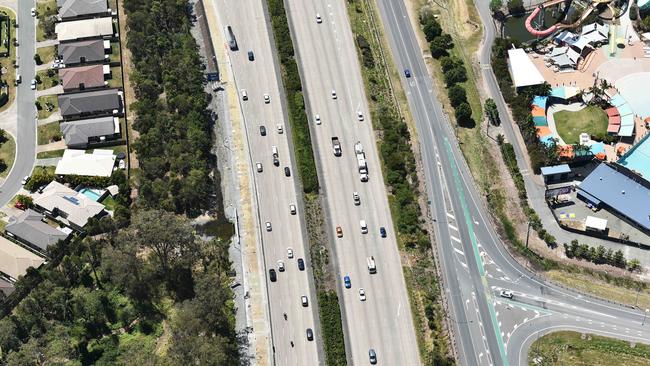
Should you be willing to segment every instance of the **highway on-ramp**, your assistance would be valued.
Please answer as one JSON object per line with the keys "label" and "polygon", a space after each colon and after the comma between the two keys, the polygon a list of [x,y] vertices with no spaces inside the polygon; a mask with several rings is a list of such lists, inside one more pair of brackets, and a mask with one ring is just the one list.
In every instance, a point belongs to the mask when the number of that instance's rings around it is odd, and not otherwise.
{"label": "highway on-ramp", "polygon": [[[369,350],[375,350],[380,365],[419,365],[420,361],[408,297],[404,279],[378,153],[362,79],[360,66],[347,13],[345,1],[287,0],[287,9],[303,83],[321,186],[325,197],[325,209],[333,247],[333,259],[339,276],[337,283],[342,309],[348,359],[350,364],[365,365],[369,363]],[[358,141],[362,144],[368,164],[369,178],[367,182],[361,182],[354,146]],[[341,157],[334,156],[331,137],[338,137],[342,147]],[[368,257],[374,257],[377,274],[368,273]],[[360,220],[365,220],[369,233],[361,233]],[[350,289],[343,285],[343,276],[350,276]],[[354,191],[360,195],[360,204],[356,206],[353,199]],[[343,235],[340,239],[335,233],[337,225],[341,227]],[[358,293],[362,287],[367,299],[363,302]],[[385,238],[380,236],[380,226],[388,230]],[[359,121],[358,112],[364,116]],[[320,125],[315,116],[320,116]]]}
{"label": "highway on-ramp", "polygon": [[[435,224],[436,245],[442,263],[444,292],[450,306],[449,318],[453,326],[455,345],[461,365],[527,365],[529,347],[536,338],[549,332],[562,329],[593,333],[634,341],[650,343],[650,332],[645,324],[643,311],[605,302],[550,284],[512,258],[496,232],[485,203],[464,161],[449,121],[442,109],[424,62],[423,53],[415,37],[414,30],[403,1],[378,0],[381,18],[387,34],[392,55],[399,70],[410,69],[411,77],[402,76],[402,82],[417,127],[425,170],[425,178]],[[499,107],[501,118],[504,124],[512,123],[507,119],[498,88],[490,90]],[[512,290],[513,299],[500,297],[501,290]],[[481,56],[482,64],[489,63],[489,51],[484,50]],[[479,10],[483,18],[487,3],[479,2]]]}
{"label": "highway on-ramp", "polygon": [[[243,114],[250,161],[260,242],[260,252],[263,262],[269,305],[274,365],[317,365],[321,363],[318,342],[321,337],[317,323],[317,301],[314,290],[303,217],[299,187],[289,141],[290,132],[283,106],[284,102],[269,26],[261,0],[245,0],[234,2],[227,0],[214,0],[213,4],[221,25],[231,27],[238,45],[238,50],[228,50],[228,62],[234,74],[238,100],[230,100],[229,103],[240,103]],[[269,269],[276,270],[277,282],[270,282]],[[273,164],[273,146],[277,148],[278,167]],[[297,259],[305,260],[306,270],[299,270]],[[278,260],[283,260],[286,270],[280,273]],[[313,331],[313,340],[307,340],[307,328]],[[307,296],[308,306],[302,306],[301,296]],[[290,213],[290,205],[296,205],[296,214]],[[293,249],[293,258],[288,257],[287,248]],[[263,137],[259,126],[264,126],[267,131]],[[243,98],[241,90],[246,90],[247,100]],[[227,32],[223,29],[223,39],[227,39]],[[272,226],[269,232],[266,227],[267,221]],[[289,169],[290,176],[286,176],[285,167]],[[257,167],[257,163],[261,164],[261,173]],[[248,51],[253,53],[249,59]]]}

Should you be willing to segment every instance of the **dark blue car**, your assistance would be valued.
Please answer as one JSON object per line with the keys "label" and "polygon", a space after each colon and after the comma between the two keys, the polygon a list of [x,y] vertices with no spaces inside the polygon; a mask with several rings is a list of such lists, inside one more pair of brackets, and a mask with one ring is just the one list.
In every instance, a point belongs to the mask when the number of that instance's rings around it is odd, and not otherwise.
{"label": "dark blue car", "polygon": [[404,72],[406,78],[410,78],[411,77],[411,73],[409,69],[405,69]]}
{"label": "dark blue car", "polygon": [[351,284],[350,277],[346,275],[344,278],[344,283],[345,287],[349,289],[350,287],[351,289]]}
{"label": "dark blue car", "polygon": [[383,238],[385,238],[387,235],[386,229],[384,227],[380,227],[380,236]]}

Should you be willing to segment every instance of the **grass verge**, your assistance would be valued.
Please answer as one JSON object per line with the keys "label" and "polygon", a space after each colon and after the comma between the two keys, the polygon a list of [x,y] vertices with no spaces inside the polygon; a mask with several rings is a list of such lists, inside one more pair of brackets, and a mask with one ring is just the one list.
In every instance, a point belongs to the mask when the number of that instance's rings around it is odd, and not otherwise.
{"label": "grass verge", "polygon": [[37,139],[38,145],[44,145],[53,142],[61,140],[62,136],[60,130],[59,123],[50,123],[38,126]]}
{"label": "grass verge", "polygon": [[319,187],[310,134],[299,72],[295,59],[295,55],[283,1],[279,0],[268,0],[269,10],[273,32],[280,59],[281,73],[286,94],[289,119],[291,125],[294,149],[300,177],[303,189],[310,249],[316,288],[319,300],[319,315],[323,337],[326,362],[327,366],[342,366],[347,364],[340,309],[337,294],[334,287],[335,281],[329,260],[329,252],[327,244],[327,236],[324,229],[324,214],[322,210],[321,199],[318,193]]}
{"label": "grass verge", "polygon": [[56,95],[49,95],[45,96],[37,97],[37,101],[41,108],[37,108],[38,112],[38,119],[44,119],[49,117],[50,115],[58,110],[58,100]]}
{"label": "grass verge", "polygon": [[[412,148],[411,133],[406,122],[409,117],[402,117],[400,110],[408,111],[408,107],[400,108],[396,99],[402,100],[400,92],[396,92],[398,98],[393,97],[389,77],[398,71],[391,69],[392,61],[383,59],[382,44],[386,44],[382,28],[374,23],[379,17],[377,9],[369,1],[348,1],[347,6],[352,29],[360,57],[361,70],[367,94],[374,127],[381,137],[378,141],[381,160],[389,193],[388,197],[392,215],[395,219],[395,230],[402,259],[404,273],[421,357],[423,364],[447,365],[454,362],[448,356],[449,344],[443,324],[444,315],[440,300],[440,290],[429,235],[422,220],[423,214],[420,207],[421,194],[414,155]],[[395,88],[400,88],[399,83],[395,83]]]}
{"label": "grass verge", "polygon": [[37,85],[37,90],[42,91],[61,84],[58,76],[58,72],[52,69],[47,70],[41,70],[36,73],[40,81]]}
{"label": "grass verge", "polygon": [[6,133],[4,133],[5,141],[0,144],[0,161],[4,162],[3,167],[4,169],[0,171],[0,178],[6,178],[13,165],[15,159],[16,149],[16,145],[14,140],[12,136]]}
{"label": "grass verge", "polygon": [[638,343],[633,345],[629,342],[590,334],[584,334],[576,332],[562,331],[548,334],[535,341],[531,346],[529,357],[529,364],[548,365],[576,366],[580,365],[603,366],[615,365],[620,366],[650,365],[650,346]]}
{"label": "grass verge", "polygon": [[[7,98],[5,103],[0,106],[0,112],[1,112],[9,108],[12,104],[15,98],[15,94],[16,86],[15,88],[16,72],[15,64],[16,56],[16,49],[10,39],[9,50],[9,57],[0,57],[0,68],[7,70],[7,73],[2,75],[2,81],[6,83]],[[0,13],[5,14],[10,18],[10,33],[9,38],[12,39],[16,37],[16,32],[18,29],[14,27],[16,16],[14,12],[10,9],[5,7],[0,7]],[[0,89],[0,95],[4,90]]]}
{"label": "grass verge", "polygon": [[37,153],[37,159],[44,159],[62,157],[64,153],[65,149],[60,149],[58,150],[54,150],[41,152]]}
{"label": "grass verge", "polygon": [[36,50],[43,64],[47,64],[53,62],[55,54],[55,46],[48,46],[44,47],[41,47]]}

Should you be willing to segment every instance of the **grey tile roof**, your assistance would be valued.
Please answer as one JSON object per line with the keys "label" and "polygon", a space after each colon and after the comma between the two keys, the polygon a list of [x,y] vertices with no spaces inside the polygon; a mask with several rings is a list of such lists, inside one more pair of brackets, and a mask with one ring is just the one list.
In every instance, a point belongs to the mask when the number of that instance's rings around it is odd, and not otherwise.
{"label": "grey tile roof", "polygon": [[584,192],[611,207],[620,213],[626,216],[647,230],[650,230],[650,190],[641,182],[643,178],[625,175],[623,170],[617,171],[615,165],[611,166],[607,164],[603,163],[597,167],[592,172],[578,187],[579,190]]}
{"label": "grey tile roof", "polygon": [[120,100],[117,89],[109,89],[107,90],[93,91],[81,93],[63,94],[58,96],[58,102],[61,113],[63,117],[85,114],[98,113],[107,111],[111,111],[116,109],[120,109]]}
{"label": "grey tile roof", "polygon": [[98,118],[61,123],[60,126],[61,133],[64,135],[64,139],[68,147],[86,147],[90,137],[111,136],[115,134],[114,116]]}
{"label": "grey tile roof", "polygon": [[59,8],[59,15],[62,19],[67,18],[88,15],[103,13],[107,12],[108,8],[106,0],[57,0],[57,5]]}
{"label": "grey tile roof", "polygon": [[56,243],[60,240],[65,240],[68,235],[50,226],[42,221],[43,215],[29,208],[21,215],[17,217],[11,217],[5,229],[9,233],[45,251],[48,246]]}
{"label": "grey tile roof", "polygon": [[82,59],[86,62],[95,62],[104,60],[105,50],[104,52],[103,40],[99,39],[100,40],[93,40],[79,41],[59,44],[58,49],[58,53],[64,64],[70,64],[81,63]]}
{"label": "grey tile roof", "polygon": [[0,277],[0,292],[3,292],[5,296],[9,296],[13,292],[15,288],[14,288],[13,284],[6,280]]}

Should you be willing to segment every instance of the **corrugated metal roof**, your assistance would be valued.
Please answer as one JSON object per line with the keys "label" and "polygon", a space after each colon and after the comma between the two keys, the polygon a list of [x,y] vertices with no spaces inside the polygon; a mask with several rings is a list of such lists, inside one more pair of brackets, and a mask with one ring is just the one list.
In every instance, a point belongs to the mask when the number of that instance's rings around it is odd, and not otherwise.
{"label": "corrugated metal roof", "polygon": [[547,175],[561,174],[566,173],[570,173],[571,171],[570,167],[566,164],[561,164],[563,165],[550,166],[542,167],[541,170],[542,175],[546,176]]}

